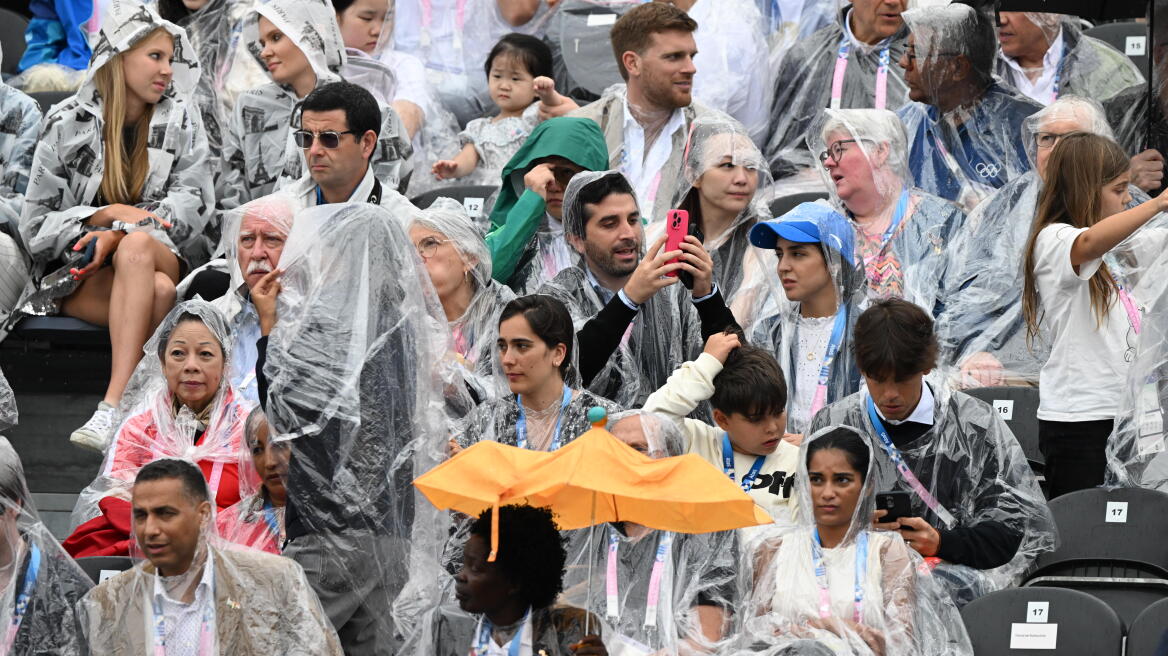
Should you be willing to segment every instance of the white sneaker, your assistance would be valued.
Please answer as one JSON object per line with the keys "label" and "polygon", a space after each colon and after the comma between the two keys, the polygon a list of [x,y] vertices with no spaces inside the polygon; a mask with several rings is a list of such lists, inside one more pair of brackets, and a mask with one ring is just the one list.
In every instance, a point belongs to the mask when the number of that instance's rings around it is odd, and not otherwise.
{"label": "white sneaker", "polygon": [[84,425],[73,432],[70,437],[70,442],[76,446],[86,449],[103,453],[108,446],[113,434],[117,412],[116,407],[103,401],[98,404],[98,409]]}

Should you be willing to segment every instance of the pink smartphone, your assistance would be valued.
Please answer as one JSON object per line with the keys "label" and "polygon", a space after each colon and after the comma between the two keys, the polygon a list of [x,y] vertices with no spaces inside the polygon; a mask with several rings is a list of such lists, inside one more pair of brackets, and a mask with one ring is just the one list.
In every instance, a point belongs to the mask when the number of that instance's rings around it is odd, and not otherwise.
{"label": "pink smartphone", "polygon": [[[680,250],[680,246],[689,232],[689,216],[688,211],[678,209],[668,210],[667,216],[666,237],[665,252]],[[673,271],[665,275],[672,277],[677,277],[677,272]],[[673,263],[679,261],[677,257],[666,263]]]}

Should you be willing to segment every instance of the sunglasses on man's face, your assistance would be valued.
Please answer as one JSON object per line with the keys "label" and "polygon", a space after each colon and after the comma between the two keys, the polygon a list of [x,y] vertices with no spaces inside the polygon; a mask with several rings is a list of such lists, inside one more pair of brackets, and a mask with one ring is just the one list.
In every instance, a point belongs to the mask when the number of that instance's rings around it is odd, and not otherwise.
{"label": "sunglasses on man's face", "polygon": [[310,148],[316,139],[320,139],[320,144],[326,149],[334,149],[340,146],[341,135],[348,134],[356,135],[356,132],[348,130],[342,132],[332,131],[327,131],[316,133],[301,129],[294,131],[293,136],[297,147],[304,149]]}

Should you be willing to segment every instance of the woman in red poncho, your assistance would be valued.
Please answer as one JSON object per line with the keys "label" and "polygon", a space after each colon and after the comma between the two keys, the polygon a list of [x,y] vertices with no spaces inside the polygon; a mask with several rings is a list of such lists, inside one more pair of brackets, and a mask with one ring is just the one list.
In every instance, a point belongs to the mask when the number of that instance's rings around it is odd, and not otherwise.
{"label": "woman in red poncho", "polygon": [[[71,556],[129,555],[132,539],[129,491],[140,467],[160,457],[177,457],[197,462],[220,511],[240,501],[240,471],[238,460],[243,441],[244,422],[250,408],[231,388],[225,373],[229,356],[228,323],[217,309],[202,300],[193,300],[178,305],[168,314],[144,350],[158,359],[144,356],[129,384],[123,407],[128,409],[105,456],[100,476],[81,493],[72,517],[76,529],[63,544]],[[255,477],[254,471],[248,470],[241,475]]]}

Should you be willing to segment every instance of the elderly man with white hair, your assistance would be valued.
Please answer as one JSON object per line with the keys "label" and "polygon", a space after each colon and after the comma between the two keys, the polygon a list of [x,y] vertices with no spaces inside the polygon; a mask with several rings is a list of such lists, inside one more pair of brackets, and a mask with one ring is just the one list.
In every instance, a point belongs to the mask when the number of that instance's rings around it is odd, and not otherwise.
{"label": "elderly man with white hair", "polygon": [[[1035,215],[1047,159],[1060,139],[1071,132],[1084,132],[1114,138],[1101,106],[1093,100],[1065,95],[1027,119],[1023,129],[1023,141],[1032,169],[1004,186],[980,204],[969,216],[959,241],[951,248],[951,276],[947,285],[952,291],[944,314],[939,318],[937,327],[945,361],[961,364],[964,385],[1037,384],[1037,376],[1048,350],[1040,336],[1033,344],[1027,344],[1021,306],[1023,252]],[[1132,186],[1132,203],[1137,204],[1147,199],[1147,195]]]}

